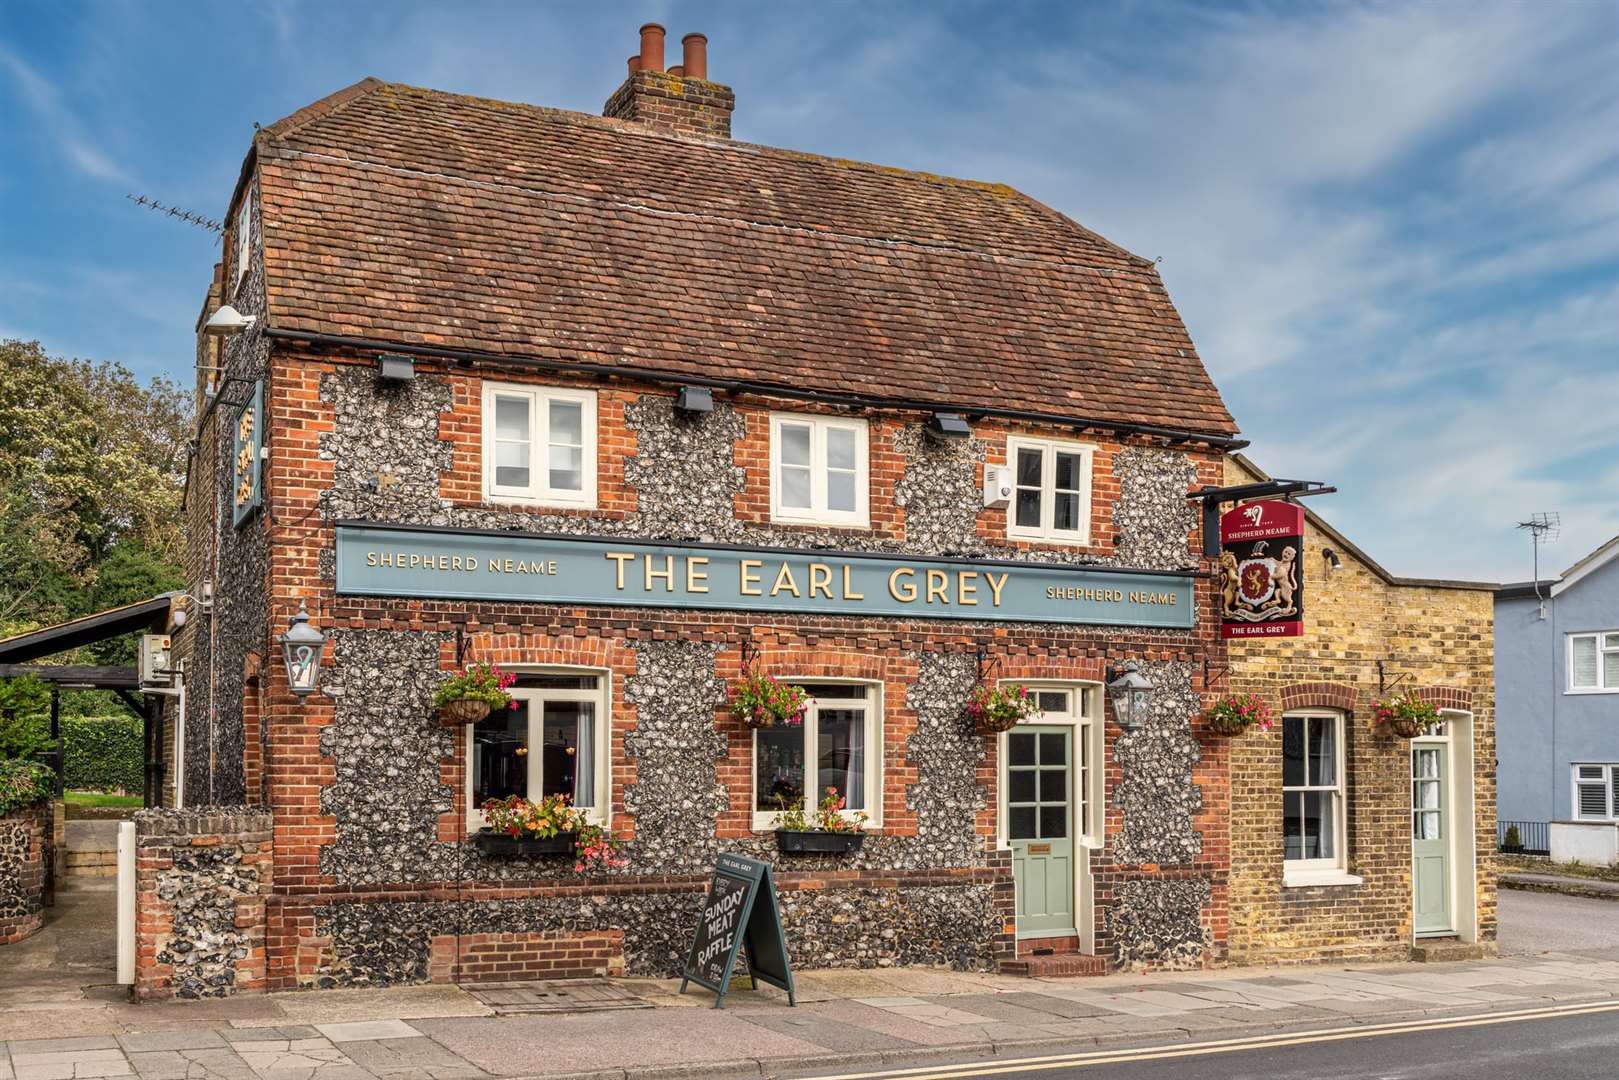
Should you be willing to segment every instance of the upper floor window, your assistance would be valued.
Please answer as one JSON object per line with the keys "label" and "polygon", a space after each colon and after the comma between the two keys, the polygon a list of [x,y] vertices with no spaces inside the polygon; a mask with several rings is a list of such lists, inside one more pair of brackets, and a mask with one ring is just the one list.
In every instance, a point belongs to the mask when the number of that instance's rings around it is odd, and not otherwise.
{"label": "upper floor window", "polygon": [[1282,768],[1284,869],[1290,874],[1316,872],[1342,872],[1345,866],[1343,716],[1339,713],[1288,714],[1283,717]]}
{"label": "upper floor window", "polygon": [[484,491],[492,499],[589,508],[596,506],[596,394],[592,391],[485,382],[483,391]]}
{"label": "upper floor window", "polygon": [[1592,692],[1619,691],[1619,632],[1570,634],[1568,638],[1569,663],[1568,684],[1569,692]]}
{"label": "upper floor window", "polygon": [[777,813],[798,806],[812,813],[831,789],[843,798],[846,817],[864,811],[875,825],[880,814],[880,745],[878,688],[867,684],[805,684],[813,699],[803,723],[754,730],[754,828],[773,828]]}
{"label": "upper floor window", "polygon": [[1573,767],[1574,818],[1578,820],[1611,820],[1619,816],[1619,764],[1578,764]]}
{"label": "upper floor window", "polygon": [[1091,475],[1094,447],[1084,444],[1014,437],[1008,440],[1008,462],[1013,471],[1014,493],[1008,513],[1008,536],[1015,538],[1087,545],[1090,539]]}
{"label": "upper floor window", "polygon": [[235,226],[233,242],[235,251],[235,285],[239,286],[248,271],[250,254],[252,245],[252,192],[251,188],[244,192],[239,208]]}
{"label": "upper floor window", "polygon": [[790,414],[772,414],[770,432],[770,470],[771,516],[773,521],[863,527],[869,526],[868,426],[865,420]]}

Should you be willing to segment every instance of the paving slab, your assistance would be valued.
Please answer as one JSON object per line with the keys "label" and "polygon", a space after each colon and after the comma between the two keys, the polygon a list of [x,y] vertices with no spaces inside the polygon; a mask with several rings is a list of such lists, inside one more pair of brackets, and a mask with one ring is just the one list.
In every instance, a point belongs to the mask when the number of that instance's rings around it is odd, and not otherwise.
{"label": "paving slab", "polygon": [[408,1039],[422,1035],[418,1030],[402,1020],[390,1019],[314,1025],[318,1032],[333,1043],[357,1041],[374,1041],[388,1039]]}
{"label": "paving slab", "polygon": [[392,1038],[344,1043],[342,1049],[351,1060],[375,1076],[395,1080],[481,1080],[489,1075],[430,1038],[421,1035],[409,1038]]}
{"label": "paving slab", "polygon": [[131,1033],[118,1036],[117,1043],[128,1053],[159,1051],[175,1051],[220,1048],[228,1045],[221,1035],[211,1030],[190,1030],[186,1031],[166,1031]]}
{"label": "paving slab", "polygon": [[893,1050],[915,1047],[915,1043],[878,1031],[852,1024],[838,1022],[817,1012],[804,1011],[804,1015],[783,1015],[776,1013],[750,1012],[740,1015],[750,1024],[782,1035],[812,1043],[828,1051],[840,1053]]}
{"label": "paving slab", "polygon": [[426,1019],[414,1024],[432,1039],[488,1073],[499,1075],[568,1075],[585,1071],[640,1066],[712,1063],[717,1051],[727,1059],[816,1055],[824,1051],[812,1042],[764,1029],[726,1011],[712,1011],[698,1024],[683,1010],[647,1010],[633,1013],[610,1013],[488,1019]]}

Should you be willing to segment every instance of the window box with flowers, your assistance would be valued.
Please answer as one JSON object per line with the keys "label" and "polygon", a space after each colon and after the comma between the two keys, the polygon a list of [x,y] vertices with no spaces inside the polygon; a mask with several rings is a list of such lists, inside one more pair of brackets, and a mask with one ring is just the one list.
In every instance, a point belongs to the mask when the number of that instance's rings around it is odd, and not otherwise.
{"label": "window box with flowers", "polygon": [[967,707],[968,715],[980,735],[992,735],[1007,731],[1019,723],[1039,716],[1040,710],[1036,699],[1023,685],[990,686],[980,683],[974,690]]}
{"label": "window box with flowers", "polygon": [[1269,707],[1259,694],[1230,694],[1220,699],[1208,712],[1207,719],[1211,729],[1218,734],[1229,737],[1240,735],[1253,728],[1268,732],[1274,725]]}
{"label": "window box with flowers", "polygon": [[732,714],[745,725],[757,729],[802,725],[811,703],[811,697],[803,687],[785,683],[772,676],[749,671],[733,685],[730,705]]}
{"label": "window box with flowers", "polygon": [[1372,730],[1381,733],[1388,733],[1403,739],[1411,739],[1435,730],[1442,722],[1438,709],[1431,703],[1407,694],[1389,700],[1373,703]]}
{"label": "window box with flowers", "polygon": [[482,721],[495,709],[515,709],[516,704],[506,690],[515,682],[515,675],[503,672],[495,665],[473,665],[455,674],[441,685],[435,695],[435,704],[441,724],[457,727]]}
{"label": "window box with flowers", "polygon": [[618,856],[619,844],[602,827],[591,822],[587,811],[572,807],[567,795],[551,795],[537,802],[514,796],[486,801],[482,808],[487,824],[474,835],[474,841],[482,853],[496,856],[573,854],[575,872],[623,868],[627,862]]}
{"label": "window box with flowers", "polygon": [[807,814],[800,802],[777,815],[775,833],[779,851],[785,854],[835,854],[852,852],[861,849],[865,836],[864,829],[869,817],[863,812],[856,812],[851,816],[845,816],[845,800],[834,787],[828,786],[817,810]]}

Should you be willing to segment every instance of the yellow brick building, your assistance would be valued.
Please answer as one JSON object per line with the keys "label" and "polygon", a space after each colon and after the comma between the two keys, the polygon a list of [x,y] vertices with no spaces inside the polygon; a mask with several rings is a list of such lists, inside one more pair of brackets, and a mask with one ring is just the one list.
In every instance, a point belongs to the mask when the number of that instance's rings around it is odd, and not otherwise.
{"label": "yellow brick building", "polygon": [[[1230,641],[1228,690],[1262,694],[1277,719],[1271,732],[1252,730],[1231,740],[1231,843],[1229,956],[1232,963],[1281,964],[1442,955],[1492,953],[1496,935],[1493,644],[1493,585],[1396,578],[1307,508],[1304,553],[1305,629],[1299,638]],[[1371,708],[1377,699],[1409,692],[1436,703],[1447,720],[1441,734],[1408,741],[1370,729]],[[1269,479],[1256,465],[1237,454],[1228,459],[1225,480],[1231,486]]]}

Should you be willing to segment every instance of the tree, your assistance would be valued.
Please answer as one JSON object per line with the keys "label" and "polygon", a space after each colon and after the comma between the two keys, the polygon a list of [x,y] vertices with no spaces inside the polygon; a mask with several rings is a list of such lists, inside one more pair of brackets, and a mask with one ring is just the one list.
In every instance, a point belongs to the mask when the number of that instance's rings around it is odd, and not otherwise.
{"label": "tree", "polygon": [[[85,613],[111,594],[139,600],[128,593],[140,583],[178,583],[183,546],[179,508],[192,421],[190,396],[161,377],[143,386],[121,365],[49,357],[38,342],[0,341],[0,630],[7,633]],[[98,575],[105,570],[113,578],[98,590]]]}

